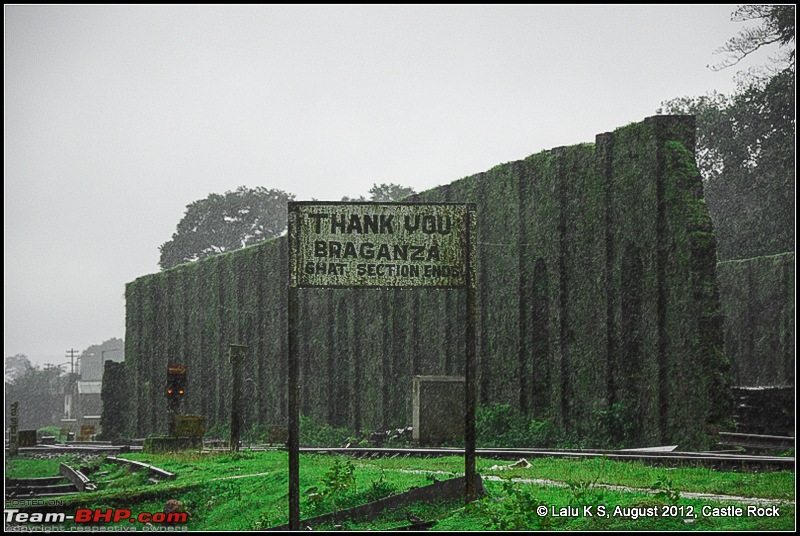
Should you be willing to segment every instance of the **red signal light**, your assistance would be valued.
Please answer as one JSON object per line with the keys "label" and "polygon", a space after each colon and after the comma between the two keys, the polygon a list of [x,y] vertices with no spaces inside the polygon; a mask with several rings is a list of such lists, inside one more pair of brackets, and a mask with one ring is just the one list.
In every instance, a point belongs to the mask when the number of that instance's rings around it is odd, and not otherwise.
{"label": "red signal light", "polygon": [[171,366],[168,369],[166,388],[166,394],[168,398],[174,401],[179,397],[185,396],[186,394],[188,380],[185,367],[181,366]]}

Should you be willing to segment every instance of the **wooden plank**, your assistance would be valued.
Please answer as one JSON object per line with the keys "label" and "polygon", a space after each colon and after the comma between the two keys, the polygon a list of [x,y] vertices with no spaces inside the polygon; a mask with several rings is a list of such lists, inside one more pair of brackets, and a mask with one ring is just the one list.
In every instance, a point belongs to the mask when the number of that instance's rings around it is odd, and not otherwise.
{"label": "wooden plank", "polygon": [[[374,519],[388,509],[394,509],[414,503],[425,501],[434,501],[457,500],[464,497],[465,491],[466,477],[461,477],[438,482],[433,484],[411,490],[360,506],[307,519],[300,522],[302,528],[356,519]],[[486,494],[480,475],[476,475],[474,485],[477,497]],[[286,524],[265,530],[291,530],[290,525]]]}

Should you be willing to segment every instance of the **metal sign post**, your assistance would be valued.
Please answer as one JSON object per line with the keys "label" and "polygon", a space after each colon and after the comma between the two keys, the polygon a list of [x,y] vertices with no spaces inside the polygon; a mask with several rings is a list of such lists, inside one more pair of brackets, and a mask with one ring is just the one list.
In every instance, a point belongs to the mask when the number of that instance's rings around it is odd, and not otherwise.
{"label": "metal sign post", "polygon": [[466,322],[465,407],[465,496],[468,501],[475,499],[475,414],[476,398],[475,375],[476,278],[475,269],[475,205],[450,203],[430,204],[386,203],[290,202],[288,224],[289,266],[288,315],[288,377],[289,525],[292,530],[300,529],[299,448],[300,425],[298,331],[298,288],[466,288],[467,317]]}
{"label": "metal sign post", "polygon": [[288,216],[288,236],[290,275],[288,294],[288,348],[288,439],[287,443],[289,468],[289,525],[292,530],[300,530],[300,518],[299,453],[300,417],[299,390],[299,381],[298,334],[297,323],[299,307],[297,283],[294,277],[294,266],[296,262],[299,218],[299,214],[290,202]]}
{"label": "metal sign post", "polygon": [[475,215],[475,206],[470,204],[466,216],[467,229],[466,248],[467,261],[466,266],[467,273],[466,290],[466,342],[465,385],[465,497],[468,502],[477,499],[476,480],[476,461],[475,456],[476,442],[475,418],[477,401],[476,374],[476,306],[476,238],[477,221]]}

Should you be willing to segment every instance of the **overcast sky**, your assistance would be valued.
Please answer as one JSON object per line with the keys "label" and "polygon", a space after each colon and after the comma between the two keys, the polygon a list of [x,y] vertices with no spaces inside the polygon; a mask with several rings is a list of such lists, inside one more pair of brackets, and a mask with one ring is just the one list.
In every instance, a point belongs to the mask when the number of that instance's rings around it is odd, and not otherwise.
{"label": "overcast sky", "polygon": [[82,349],[112,337],[124,338],[124,285],[137,277],[158,271],[159,245],[170,239],[189,202],[244,185],[283,189],[303,199],[337,200],[366,193],[373,183],[394,182],[422,191],[552,147],[594,141],[595,135],[651,116],[665,99],[733,90],[734,69],[715,72],[706,67],[723,59],[712,53],[743,26],[729,20],[735,5],[641,7],[617,6],[308,7],[12,6],[4,7],[4,330],[4,356],[24,353],[36,362],[64,363],[67,348]]}

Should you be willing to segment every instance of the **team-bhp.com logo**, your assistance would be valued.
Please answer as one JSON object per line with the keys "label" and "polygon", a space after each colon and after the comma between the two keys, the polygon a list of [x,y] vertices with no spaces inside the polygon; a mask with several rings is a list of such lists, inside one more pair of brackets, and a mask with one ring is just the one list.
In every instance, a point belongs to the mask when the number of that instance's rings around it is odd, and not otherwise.
{"label": "team-bhp.com logo", "polygon": [[153,523],[158,524],[162,523],[179,524],[187,523],[188,518],[188,514],[184,512],[157,512],[153,513],[143,512],[139,513],[134,516],[130,510],[126,509],[78,509],[75,514],[74,519],[74,523],[89,523],[112,522],[114,523],[127,520],[132,523]]}
{"label": "team-bhp.com logo", "polygon": [[21,512],[16,509],[4,509],[6,523],[48,523],[53,524],[71,521],[77,524],[117,523],[127,520],[131,523],[174,524],[185,524],[188,519],[188,514],[184,512],[157,512],[153,513],[143,512],[134,515],[129,509],[78,509],[73,516],[68,516],[64,513],[53,513]]}

